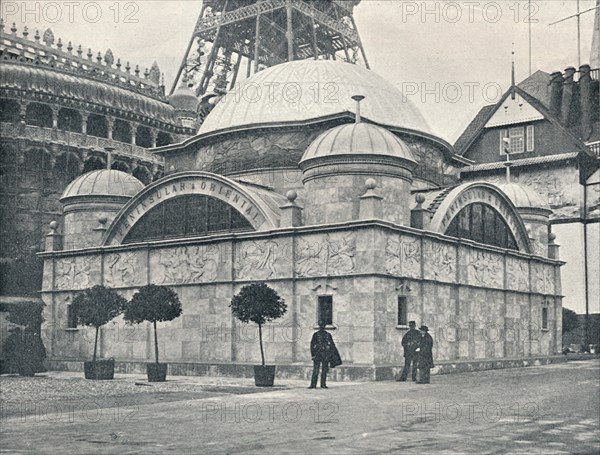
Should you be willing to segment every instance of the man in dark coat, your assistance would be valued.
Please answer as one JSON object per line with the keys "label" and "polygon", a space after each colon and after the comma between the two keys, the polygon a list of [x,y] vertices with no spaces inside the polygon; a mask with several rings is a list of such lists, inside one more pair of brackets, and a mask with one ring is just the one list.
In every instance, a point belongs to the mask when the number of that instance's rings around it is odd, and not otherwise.
{"label": "man in dark coat", "polygon": [[313,389],[316,388],[317,381],[319,374],[319,369],[321,369],[321,379],[320,384],[321,388],[327,388],[326,380],[330,362],[334,361],[336,349],[332,336],[325,329],[325,324],[320,322],[318,331],[313,334],[311,341],[311,355],[313,362],[313,372],[309,389]]}
{"label": "man in dark coat", "polygon": [[415,321],[409,321],[409,331],[402,337],[402,343],[404,354],[404,366],[400,378],[396,381],[406,381],[408,376],[409,370],[412,363],[412,380],[416,382],[417,374],[416,364],[417,356],[416,350],[419,347],[421,336],[420,332],[416,329],[416,325]]}
{"label": "man in dark coat", "polygon": [[418,384],[426,384],[430,383],[430,369],[434,367],[432,350],[433,348],[433,340],[431,336],[428,332],[428,326],[422,325],[419,330],[421,331],[421,337],[419,346],[417,350],[418,356],[417,360],[418,376]]}

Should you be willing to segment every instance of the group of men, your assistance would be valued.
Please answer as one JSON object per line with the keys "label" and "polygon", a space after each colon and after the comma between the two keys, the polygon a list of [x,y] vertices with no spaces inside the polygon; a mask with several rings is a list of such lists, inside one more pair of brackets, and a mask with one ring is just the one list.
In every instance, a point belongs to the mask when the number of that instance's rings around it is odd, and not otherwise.
{"label": "group of men", "polygon": [[405,363],[400,377],[396,381],[406,381],[412,364],[412,380],[419,384],[426,384],[430,383],[430,369],[434,367],[432,350],[433,348],[433,340],[426,325],[422,325],[417,331],[415,321],[409,321],[409,329],[402,339]]}
{"label": "group of men", "polygon": [[[400,377],[397,381],[406,381],[412,364],[412,380],[420,384],[430,383],[430,369],[434,367],[432,350],[434,341],[428,331],[428,326],[422,325],[417,331],[415,321],[409,321],[409,330],[402,339],[402,344],[404,351],[405,364]],[[315,389],[321,371],[320,388],[327,388],[326,381],[329,368],[341,365],[342,361],[331,334],[326,331],[325,323],[319,323],[319,328],[313,335],[311,342],[311,355],[313,362],[313,370],[309,389]]]}

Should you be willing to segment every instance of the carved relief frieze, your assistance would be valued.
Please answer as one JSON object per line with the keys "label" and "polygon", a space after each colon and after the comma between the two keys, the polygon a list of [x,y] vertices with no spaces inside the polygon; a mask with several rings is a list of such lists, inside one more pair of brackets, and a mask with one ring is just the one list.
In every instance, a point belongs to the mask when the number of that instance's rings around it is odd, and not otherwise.
{"label": "carved relief frieze", "polygon": [[469,284],[499,288],[503,287],[503,275],[504,271],[503,264],[503,258],[501,255],[476,249],[471,249],[469,256],[468,270]]}
{"label": "carved relief frieze", "polygon": [[288,269],[287,265],[291,264],[292,256],[291,248],[286,248],[286,245],[279,241],[269,240],[248,242],[238,245],[236,255],[236,260],[234,266],[236,278],[241,279],[259,279],[263,280],[277,276],[281,276],[283,271]]}
{"label": "carved relief frieze", "polygon": [[89,287],[92,283],[90,276],[91,266],[89,258],[79,257],[73,258],[57,259],[55,267],[55,289],[59,290],[70,289],[83,289]]}
{"label": "carved relief frieze", "polygon": [[521,291],[525,292],[529,290],[529,270],[528,263],[525,259],[520,259],[508,256],[506,260],[507,276],[507,286],[509,289]]}
{"label": "carved relief frieze", "polygon": [[327,234],[324,238],[311,240],[305,239],[300,239],[297,247],[296,272],[298,276],[339,275],[349,274],[355,270],[356,240],[352,234],[336,237]]}
{"label": "carved relief frieze", "polygon": [[159,251],[158,266],[156,281],[161,284],[186,284],[193,283],[214,282],[217,277],[217,260],[214,253],[198,246],[193,247],[181,247]]}
{"label": "carved relief frieze", "polygon": [[143,269],[143,262],[137,253],[131,252],[117,253],[108,255],[105,260],[105,271],[104,278],[106,286],[114,287],[129,286],[139,284],[140,277],[138,276]]}
{"label": "carved relief frieze", "polygon": [[397,236],[389,236],[386,241],[385,255],[386,265],[386,272],[393,275],[415,277],[420,277],[420,265],[421,249],[420,240],[416,238]]}
{"label": "carved relief frieze", "polygon": [[454,282],[456,279],[456,246],[432,241],[426,241],[424,251],[425,273],[425,278],[443,281],[449,281]]}

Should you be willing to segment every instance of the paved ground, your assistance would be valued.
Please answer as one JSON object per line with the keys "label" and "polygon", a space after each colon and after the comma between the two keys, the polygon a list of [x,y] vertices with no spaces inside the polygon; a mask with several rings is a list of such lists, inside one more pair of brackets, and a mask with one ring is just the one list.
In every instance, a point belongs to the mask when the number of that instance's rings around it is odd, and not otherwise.
{"label": "paved ground", "polygon": [[252,381],[237,379],[172,377],[167,384],[147,386],[142,376],[121,375],[113,382],[85,381],[74,373],[49,373],[44,377],[31,379],[8,377],[0,378],[2,404],[0,453],[85,454],[89,453],[212,454],[375,454],[384,453],[454,454],[458,453],[481,454],[519,453],[550,454],[568,453],[587,454],[600,453],[600,363],[597,359],[546,366],[440,376],[434,376],[430,385],[391,382],[355,383],[331,383],[329,390],[307,390],[304,382],[279,379],[277,388],[266,390],[253,388]]}

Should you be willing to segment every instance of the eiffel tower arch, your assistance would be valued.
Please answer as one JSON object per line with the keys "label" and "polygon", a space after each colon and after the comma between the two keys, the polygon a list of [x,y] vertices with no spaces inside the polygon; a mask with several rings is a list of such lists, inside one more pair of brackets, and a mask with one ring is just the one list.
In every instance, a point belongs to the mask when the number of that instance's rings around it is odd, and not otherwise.
{"label": "eiffel tower arch", "polygon": [[240,77],[248,77],[262,69],[288,61],[306,59],[332,59],[369,66],[353,16],[353,9],[361,0],[315,0],[311,1],[293,0],[205,0],[201,12],[172,87],[171,94],[181,84],[191,87],[197,96],[221,95],[235,86]]}

